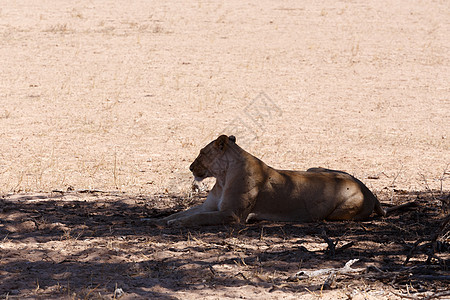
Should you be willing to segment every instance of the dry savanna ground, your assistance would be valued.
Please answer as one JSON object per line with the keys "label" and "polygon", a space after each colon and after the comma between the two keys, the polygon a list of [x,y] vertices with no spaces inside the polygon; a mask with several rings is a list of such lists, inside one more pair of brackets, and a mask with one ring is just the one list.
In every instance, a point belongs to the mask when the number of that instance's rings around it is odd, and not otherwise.
{"label": "dry savanna ground", "polygon": [[[154,299],[242,298],[253,299],[352,299],[449,298],[449,240],[447,220],[450,185],[450,3],[446,1],[219,1],[56,1],[6,0],[0,7],[0,299]],[[192,192],[192,176],[187,168],[202,146],[222,133],[235,134],[240,145],[273,167],[302,170],[315,166],[344,170],[361,179],[376,193],[385,207],[412,202],[383,219],[374,218],[365,222],[325,222],[310,224],[263,223],[195,228],[162,228],[151,226],[145,219],[166,215],[203,201],[206,191]],[[322,274],[310,273],[332,268]],[[211,180],[203,186],[210,189]]]}

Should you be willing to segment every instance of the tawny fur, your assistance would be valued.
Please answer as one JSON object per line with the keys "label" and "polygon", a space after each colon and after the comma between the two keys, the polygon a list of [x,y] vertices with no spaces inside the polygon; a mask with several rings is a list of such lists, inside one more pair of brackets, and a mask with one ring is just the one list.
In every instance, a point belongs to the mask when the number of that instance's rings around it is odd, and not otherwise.
{"label": "tawny fur", "polygon": [[362,182],[345,172],[319,168],[314,168],[304,171],[277,170],[268,166],[259,159],[248,153],[237,145],[234,137],[222,135],[202,149],[199,155],[191,165],[190,169],[197,180],[201,180],[208,177],[216,177],[216,182],[204,203],[162,219],[162,223],[170,225],[210,225],[253,220],[264,220],[294,222],[310,222],[324,220],[362,220],[368,218],[374,210],[378,214],[384,216],[384,212],[378,200],[373,194]]}

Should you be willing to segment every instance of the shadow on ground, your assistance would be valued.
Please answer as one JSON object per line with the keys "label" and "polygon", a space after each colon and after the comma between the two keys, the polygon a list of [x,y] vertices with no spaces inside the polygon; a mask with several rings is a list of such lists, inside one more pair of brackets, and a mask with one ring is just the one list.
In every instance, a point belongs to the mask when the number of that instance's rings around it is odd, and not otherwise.
{"label": "shadow on ground", "polygon": [[[434,244],[428,243],[440,228],[443,212],[432,193],[411,192],[397,192],[396,202],[415,201],[415,205],[398,211],[383,219],[377,218],[364,222],[328,222],[301,224],[272,223],[264,222],[249,225],[211,226],[192,228],[162,228],[149,225],[144,219],[164,216],[204,200],[204,195],[186,199],[169,195],[147,197],[113,193],[61,193],[34,195],[13,195],[0,198],[0,298],[18,299],[29,297],[33,298],[108,299],[122,297],[121,299],[150,298],[177,299],[181,293],[198,293],[200,297],[207,290],[215,291],[218,296],[239,297],[239,290],[227,289],[247,286],[257,294],[263,292],[303,293],[323,289],[346,289],[350,283],[363,283],[370,289],[395,288],[399,291],[407,285],[411,291],[418,293],[426,291],[442,292],[450,283],[448,268],[450,255],[448,228]],[[338,276],[330,281],[328,277],[306,278],[294,275],[300,270],[316,270],[328,268],[340,268],[351,259],[359,259],[353,268],[366,268],[365,272],[348,276]]]}

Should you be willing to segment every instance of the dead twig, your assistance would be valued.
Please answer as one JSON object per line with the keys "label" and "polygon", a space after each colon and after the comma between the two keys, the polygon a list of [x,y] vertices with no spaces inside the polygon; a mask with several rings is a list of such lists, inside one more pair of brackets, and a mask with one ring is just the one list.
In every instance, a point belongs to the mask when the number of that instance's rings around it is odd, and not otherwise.
{"label": "dead twig", "polygon": [[417,299],[426,300],[435,299],[443,297],[450,295],[450,290],[434,293],[430,295],[426,296],[422,293],[413,295],[400,293],[391,290],[392,293],[397,296],[402,298],[413,299]]}
{"label": "dead twig", "polygon": [[354,245],[354,241],[349,242],[345,244],[338,248],[336,248],[336,247],[339,242],[339,240],[334,241],[328,237],[325,230],[323,230],[320,236],[321,236],[328,245],[328,247],[327,249],[331,257],[334,257],[336,253],[336,252],[344,250],[349,248],[353,246]]}
{"label": "dead twig", "polygon": [[236,277],[240,276],[246,281],[248,281],[247,277],[241,272],[237,273],[234,277]]}
{"label": "dead twig", "polygon": [[208,265],[208,267],[213,277],[217,276],[216,275],[216,272],[213,267],[212,265]]}
{"label": "dead twig", "polygon": [[315,277],[332,274],[338,275],[339,274],[343,274],[345,275],[362,273],[366,271],[366,268],[351,268],[352,265],[358,261],[360,260],[358,259],[352,259],[354,260],[350,260],[341,268],[329,268],[311,271],[308,270],[300,271],[289,277],[288,280],[293,281],[291,280],[310,278]]}
{"label": "dead twig", "polygon": [[391,203],[393,203],[395,190],[394,191],[395,185],[395,183],[398,177],[403,169],[403,164],[402,164],[399,171],[397,173],[394,177],[390,185],[391,189],[392,189],[391,198]]}
{"label": "dead twig", "polygon": [[330,239],[327,235],[325,230],[323,230],[321,234],[321,236],[325,241],[328,245],[328,250],[332,258],[333,256],[334,258],[335,254],[336,246],[338,242],[338,241],[335,242]]}
{"label": "dead twig", "polygon": [[334,284],[336,280],[336,273],[334,272],[329,275],[325,281],[322,286],[322,289],[328,290],[331,289]]}
{"label": "dead twig", "polygon": [[419,297],[412,295],[405,294],[396,292],[395,291],[391,291],[393,294],[403,299],[403,298],[410,299],[420,299]]}
{"label": "dead twig", "polygon": [[336,250],[337,251],[339,251],[347,249],[351,247],[355,244],[354,241],[352,241],[348,243],[343,245]]}
{"label": "dead twig", "polygon": [[448,296],[450,295],[450,290],[445,291],[436,293],[435,293],[429,296],[424,298],[423,300],[427,300],[435,298],[439,298],[443,297]]}
{"label": "dead twig", "polygon": [[82,189],[80,190],[76,190],[77,193],[86,193],[90,194],[97,193],[108,194],[112,192],[110,192],[101,190],[93,189]]}
{"label": "dead twig", "polygon": [[438,246],[438,240],[441,235],[445,230],[450,221],[450,214],[449,214],[441,220],[441,224],[438,231],[433,234],[429,242],[422,245],[419,245],[429,239],[422,238],[418,239],[413,245],[408,254],[403,265],[405,266],[413,256],[416,251],[420,250],[430,248],[427,254],[427,258],[426,263],[429,264],[432,258],[435,258],[441,262],[441,259],[435,256]]}
{"label": "dead twig", "polygon": [[441,220],[441,224],[438,231],[434,234],[430,242],[431,246],[431,251],[428,255],[427,262],[428,264],[434,256],[435,258],[435,255],[434,255],[437,249],[437,241],[438,239],[445,230],[450,221],[450,214],[446,214],[448,215]]}
{"label": "dead twig", "polygon": [[407,256],[404,263],[403,262],[403,266],[407,266],[406,265],[412,257],[414,253],[418,248],[420,244],[420,243],[424,242],[424,239],[421,238],[414,243]]}

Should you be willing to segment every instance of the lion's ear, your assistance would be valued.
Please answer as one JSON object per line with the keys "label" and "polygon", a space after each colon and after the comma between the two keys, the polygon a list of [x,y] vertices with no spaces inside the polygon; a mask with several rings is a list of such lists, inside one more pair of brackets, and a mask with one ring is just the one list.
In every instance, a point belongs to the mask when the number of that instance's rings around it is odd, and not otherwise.
{"label": "lion's ear", "polygon": [[228,144],[229,138],[225,135],[220,135],[216,140],[214,144],[215,144],[215,146],[221,150],[225,149],[226,145]]}
{"label": "lion's ear", "polygon": [[235,143],[236,143],[236,137],[232,135],[230,137],[229,135],[229,140]]}

